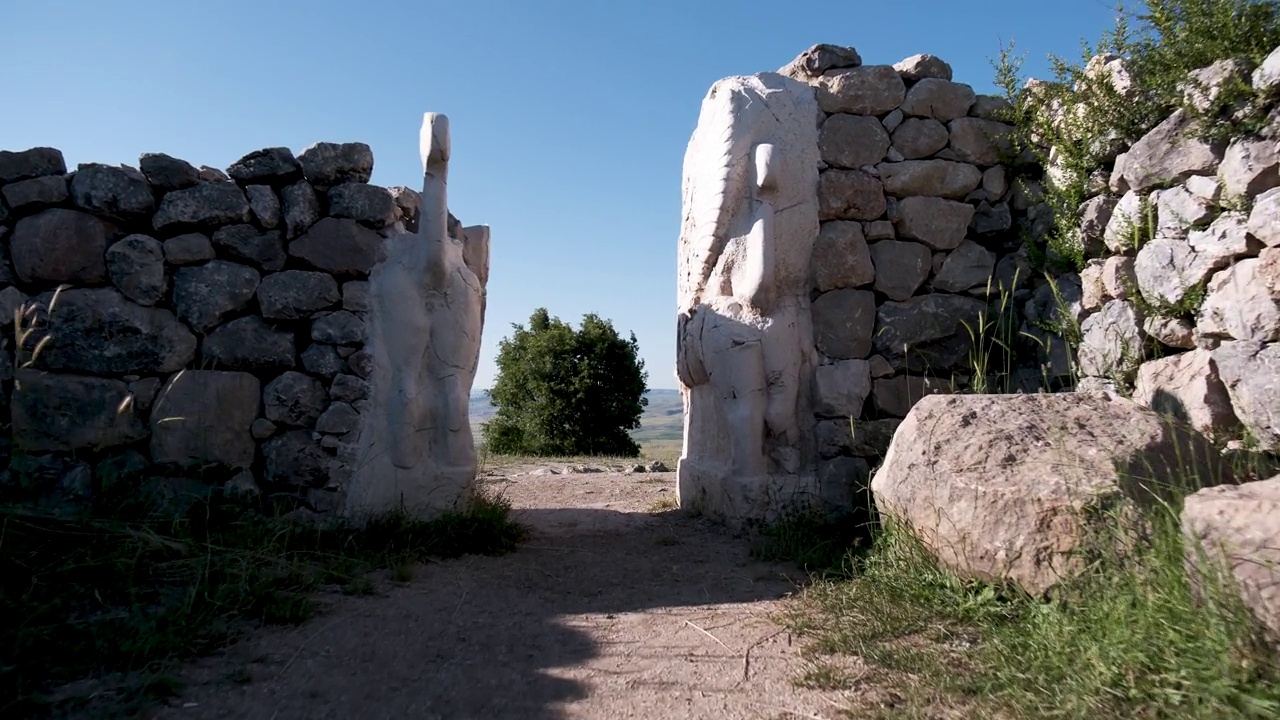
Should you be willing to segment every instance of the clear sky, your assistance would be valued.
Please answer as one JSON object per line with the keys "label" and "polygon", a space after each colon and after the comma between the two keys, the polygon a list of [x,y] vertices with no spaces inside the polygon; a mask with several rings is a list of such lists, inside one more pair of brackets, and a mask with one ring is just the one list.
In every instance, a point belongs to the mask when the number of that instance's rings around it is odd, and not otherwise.
{"label": "clear sky", "polygon": [[426,110],[449,114],[453,141],[449,207],[462,222],[492,227],[488,312],[477,390],[492,385],[498,341],[540,306],[575,325],[589,311],[610,319],[623,335],[635,331],[653,388],[674,388],[675,275],[682,156],[708,86],[725,76],[776,70],[812,44],[824,42],[855,46],[867,64],[891,64],[914,53],[931,52],[952,64],[956,80],[992,93],[990,62],[1002,41],[1016,40],[1031,75],[1047,77],[1047,53],[1078,56],[1081,38],[1095,40],[1115,15],[1108,0],[895,0],[816,3],[751,0],[400,0],[206,0],[0,0],[0,149],[59,146],[69,162],[135,163],[142,152],[164,152],[194,163],[224,168],[251,150],[280,145],[299,151],[315,141],[363,141],[373,146],[375,184],[419,187],[418,128]]}

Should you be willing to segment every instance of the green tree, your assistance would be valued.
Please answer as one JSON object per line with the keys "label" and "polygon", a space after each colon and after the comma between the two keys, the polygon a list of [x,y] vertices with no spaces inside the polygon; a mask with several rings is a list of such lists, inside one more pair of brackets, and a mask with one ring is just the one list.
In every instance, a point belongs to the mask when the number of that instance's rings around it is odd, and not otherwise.
{"label": "green tree", "polygon": [[610,322],[594,314],[586,314],[578,331],[540,307],[531,315],[528,328],[513,323],[514,335],[499,342],[498,375],[489,397],[498,412],[482,429],[486,446],[495,453],[546,456],[590,455],[637,456],[640,449],[628,432],[640,427],[640,417],[647,400],[644,396],[647,378],[634,333],[628,341],[621,338]]}

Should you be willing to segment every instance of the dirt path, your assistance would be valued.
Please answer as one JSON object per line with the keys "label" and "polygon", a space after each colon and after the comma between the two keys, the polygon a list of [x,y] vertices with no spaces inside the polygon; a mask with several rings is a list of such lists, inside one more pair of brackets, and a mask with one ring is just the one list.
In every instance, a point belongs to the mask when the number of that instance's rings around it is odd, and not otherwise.
{"label": "dirt path", "polygon": [[224,653],[190,666],[186,694],[156,715],[167,720],[253,720],[519,718],[526,720],[584,718],[835,718],[842,703],[836,694],[799,689],[792,684],[802,664],[798,643],[771,619],[801,579],[794,567],[751,560],[746,544],[705,521],[660,507],[673,499],[673,474],[550,474],[546,468],[516,467],[489,471],[481,481],[506,493],[532,537],[515,553],[499,558],[471,557],[416,568],[413,580],[373,597],[333,596],[329,611],[302,627],[259,631]]}

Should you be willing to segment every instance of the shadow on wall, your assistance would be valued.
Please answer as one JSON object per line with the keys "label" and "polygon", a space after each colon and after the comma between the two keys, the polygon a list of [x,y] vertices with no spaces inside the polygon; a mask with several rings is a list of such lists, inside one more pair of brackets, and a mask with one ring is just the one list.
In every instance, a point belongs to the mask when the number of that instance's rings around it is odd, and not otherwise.
{"label": "shadow on wall", "polygon": [[[567,716],[561,705],[590,699],[584,709],[605,711],[610,692],[650,686],[656,706],[710,718],[723,710],[723,695],[742,683],[745,649],[777,629],[761,617],[760,628],[716,629],[723,605],[776,599],[796,588],[778,565],[751,560],[746,542],[730,537],[708,521],[676,512],[648,513],[586,508],[517,510],[516,519],[535,533],[516,553],[502,558],[474,557],[419,568],[420,580],[377,599],[341,598],[331,613],[304,627],[267,631],[234,652],[272,657],[254,668],[255,682],[238,686],[219,675],[184,700],[197,706],[167,708],[160,718],[243,718],[247,720],[366,717],[559,719]],[[723,639],[730,652],[687,623],[685,619]],[[599,645],[585,629],[607,638],[608,645]],[[642,618],[627,614],[662,608]],[[743,613],[734,622],[754,621]],[[753,660],[767,653],[757,646]],[[684,658],[673,666],[670,655]]]}

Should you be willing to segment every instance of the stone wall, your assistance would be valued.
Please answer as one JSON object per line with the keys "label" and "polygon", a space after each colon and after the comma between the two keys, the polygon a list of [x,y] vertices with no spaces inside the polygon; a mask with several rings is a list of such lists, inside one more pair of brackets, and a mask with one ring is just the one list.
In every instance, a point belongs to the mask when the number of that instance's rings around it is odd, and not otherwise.
{"label": "stone wall", "polygon": [[[974,336],[984,356],[996,344],[980,337],[1010,303],[1025,305],[1033,319],[1056,308],[1050,286],[1031,286],[1031,268],[1020,248],[1044,207],[1017,188],[1006,165],[1017,163],[1008,126],[996,119],[1005,102],[953,81],[951,67],[936,57],[921,54],[894,65],[864,65],[854,49],[819,44],[776,73],[721,80],[709,92],[685,161],[684,220],[681,238],[679,368],[686,404],[685,444],[679,471],[680,503],[732,522],[770,520],[791,507],[824,504],[846,509],[861,503],[870,468],[883,455],[902,416],[925,394],[963,390],[975,384]],[[1041,383],[1065,373],[1065,346],[1046,335],[1043,347],[1053,350],[1020,369],[1014,358],[982,370],[981,385]]]}
{"label": "stone wall", "polygon": [[[0,310],[8,328],[1,353],[5,434],[4,494],[60,504],[135,493],[179,503],[220,489],[320,511],[378,512],[401,505],[416,513],[451,507],[465,494],[475,471],[466,403],[478,356],[488,258],[488,227],[463,228],[444,208],[444,173],[427,162],[430,148],[448,162],[448,132],[444,118],[428,114],[424,135],[425,192],[369,185],[374,159],[368,144],[317,143],[298,153],[275,147],[249,153],[223,172],[160,154],[142,154],[138,168],[84,163],[69,173],[60,150],[45,148],[0,153]],[[395,346],[399,334],[417,335],[419,348]],[[397,444],[392,436],[427,436],[422,443]],[[448,370],[433,366],[427,355],[452,363]],[[397,367],[418,377],[396,378]],[[395,455],[390,476],[382,465]]]}
{"label": "stone wall", "polygon": [[[1220,85],[1234,77],[1253,85],[1252,99],[1272,119],[1259,135],[1218,142],[1197,139],[1188,113],[1181,109],[1134,143],[1117,143],[1115,161],[1104,169],[1110,178],[1082,208],[1081,236],[1090,259],[1080,275],[1084,318],[1078,358],[1083,387],[1104,387],[1128,394],[1152,408],[1181,417],[1218,442],[1246,441],[1263,451],[1280,452],[1280,151],[1276,142],[1280,139],[1280,54],[1280,49],[1254,72],[1227,60],[1195,73],[1204,85],[1192,100],[1208,111]],[[1103,57],[1091,64],[1124,78],[1123,59]]]}

